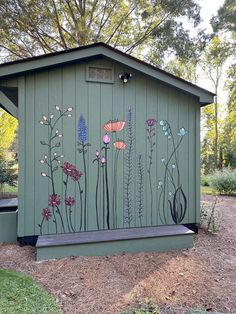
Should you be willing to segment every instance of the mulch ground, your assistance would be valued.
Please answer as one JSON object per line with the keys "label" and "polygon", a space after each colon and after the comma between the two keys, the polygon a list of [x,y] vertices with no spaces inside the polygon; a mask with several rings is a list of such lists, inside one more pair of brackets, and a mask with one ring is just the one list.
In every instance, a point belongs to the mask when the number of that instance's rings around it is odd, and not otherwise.
{"label": "mulch ground", "polygon": [[[164,309],[164,313],[187,313],[184,309],[197,308],[203,308],[213,312],[230,313],[236,313],[236,198],[228,197],[219,197],[217,208],[222,214],[221,228],[218,234],[212,235],[201,230],[195,238],[194,249],[161,253],[149,253],[127,254],[99,257],[75,257],[37,263],[35,259],[35,249],[31,247],[20,247],[16,245],[0,244],[0,267],[14,269],[30,275],[52,294],[60,305],[63,313],[95,313],[119,313],[139,306],[148,302],[155,304]],[[204,201],[211,201],[212,196],[205,196]]]}

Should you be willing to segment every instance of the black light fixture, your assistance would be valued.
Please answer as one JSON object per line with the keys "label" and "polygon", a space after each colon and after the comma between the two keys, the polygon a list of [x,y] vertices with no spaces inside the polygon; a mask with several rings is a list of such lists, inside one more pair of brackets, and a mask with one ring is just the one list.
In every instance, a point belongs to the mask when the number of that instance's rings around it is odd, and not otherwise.
{"label": "black light fixture", "polygon": [[123,74],[119,74],[119,78],[124,82],[122,83],[127,83],[128,81],[132,76],[132,74],[130,73],[124,72]]}

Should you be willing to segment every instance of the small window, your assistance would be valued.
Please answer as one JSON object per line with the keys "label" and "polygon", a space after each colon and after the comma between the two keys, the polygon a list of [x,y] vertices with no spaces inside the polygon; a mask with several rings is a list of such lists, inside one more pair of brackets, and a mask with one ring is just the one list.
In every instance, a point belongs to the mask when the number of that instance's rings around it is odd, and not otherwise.
{"label": "small window", "polygon": [[87,66],[86,80],[89,81],[97,82],[110,83],[114,83],[114,79],[113,68],[108,67],[96,66],[89,66],[91,65]]}

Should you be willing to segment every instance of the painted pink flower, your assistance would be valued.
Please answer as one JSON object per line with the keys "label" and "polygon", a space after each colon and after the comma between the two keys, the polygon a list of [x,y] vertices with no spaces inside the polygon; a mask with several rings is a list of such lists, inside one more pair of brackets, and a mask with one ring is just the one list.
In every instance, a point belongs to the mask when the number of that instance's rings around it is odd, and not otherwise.
{"label": "painted pink flower", "polygon": [[103,166],[106,162],[106,158],[103,156],[101,159],[101,163]]}
{"label": "painted pink flower", "polygon": [[75,181],[80,181],[78,180],[82,177],[83,173],[80,171],[76,169],[74,169],[71,174],[71,178]]}
{"label": "painted pink flower", "polygon": [[105,134],[103,137],[103,142],[106,146],[107,145],[110,143],[110,138],[108,134]]}
{"label": "painted pink flower", "polygon": [[51,212],[48,208],[44,208],[42,212],[42,214],[43,218],[47,220],[48,222],[52,216]]}
{"label": "painted pink flower", "polygon": [[56,194],[53,194],[49,196],[49,206],[56,207],[60,205],[60,195]]}
{"label": "painted pink flower", "polygon": [[62,168],[64,173],[69,176],[72,176],[72,172],[76,169],[76,167],[68,162],[64,162],[62,166],[60,167]]}
{"label": "painted pink flower", "polygon": [[74,198],[70,196],[71,197],[67,197],[65,200],[65,204],[68,206],[73,206],[75,203],[75,199]]}
{"label": "painted pink flower", "polygon": [[146,120],[146,124],[149,126],[153,126],[156,125],[157,121],[155,118],[150,118]]}

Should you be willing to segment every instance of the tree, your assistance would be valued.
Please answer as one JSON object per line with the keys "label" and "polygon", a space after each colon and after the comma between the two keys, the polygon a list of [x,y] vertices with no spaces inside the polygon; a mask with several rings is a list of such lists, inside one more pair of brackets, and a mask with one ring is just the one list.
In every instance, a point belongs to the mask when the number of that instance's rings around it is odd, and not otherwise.
{"label": "tree", "polygon": [[225,0],[225,1],[222,7],[220,7],[216,16],[212,18],[211,23],[215,32],[215,33],[219,33],[224,32],[231,35],[231,37],[227,36],[232,47],[231,52],[231,56],[232,64],[229,69],[227,74],[228,78],[227,77],[226,87],[228,92],[227,115],[225,119],[224,132],[223,137],[223,141],[224,161],[226,165],[230,165],[232,167],[236,167],[236,66],[235,61],[236,39],[236,4],[235,0]]}
{"label": "tree", "polygon": [[214,106],[214,168],[221,167],[218,162],[219,162],[219,147],[218,142],[219,138],[218,123],[219,125],[218,118],[218,91],[220,80],[222,76],[223,67],[231,52],[231,48],[227,42],[223,41],[218,37],[216,35],[211,41],[205,52],[201,61],[201,66],[205,74],[210,80],[214,88],[215,95]]}
{"label": "tree", "polygon": [[215,32],[215,33],[219,33],[221,31],[227,31],[231,33],[235,46],[236,40],[236,17],[235,19],[236,13],[236,4],[235,0],[225,0],[224,4],[223,5],[218,11],[216,16],[211,19],[211,23]]}
{"label": "tree", "polygon": [[228,79],[226,83],[226,86],[228,90],[229,94],[229,96],[227,106],[227,115],[225,119],[224,132],[223,139],[224,137],[224,147],[223,145],[224,150],[225,164],[230,166],[234,168],[236,167],[236,64],[234,64],[229,68],[228,73]]}
{"label": "tree", "polygon": [[16,186],[17,184],[18,175],[15,172],[17,171],[12,167],[14,166],[16,162],[14,161],[6,161],[4,157],[2,156],[0,156],[0,193],[3,193],[3,189],[5,184],[7,184],[11,186]]}
{"label": "tree", "polygon": [[139,53],[144,45],[149,47],[153,46],[161,48],[159,54],[160,56],[165,52],[166,48],[178,49],[178,44],[177,35],[183,34],[182,38],[182,42],[189,37],[184,31],[182,24],[176,21],[181,17],[186,17],[196,25],[200,22],[200,8],[195,0],[183,0],[179,1],[173,0],[164,1],[160,0],[80,0],[0,0],[0,10],[1,14],[0,19],[0,50],[5,60],[26,57],[84,45],[100,41],[104,42],[119,48],[128,53]]}
{"label": "tree", "polygon": [[9,114],[3,110],[1,108],[0,111],[0,156],[2,156],[5,151],[8,150],[13,142],[16,135],[16,131],[18,124],[17,120]]}

